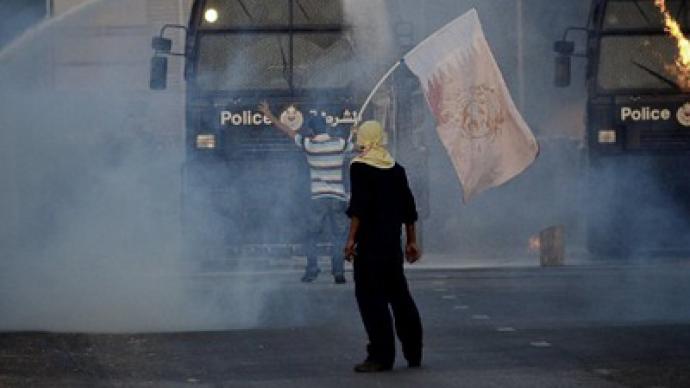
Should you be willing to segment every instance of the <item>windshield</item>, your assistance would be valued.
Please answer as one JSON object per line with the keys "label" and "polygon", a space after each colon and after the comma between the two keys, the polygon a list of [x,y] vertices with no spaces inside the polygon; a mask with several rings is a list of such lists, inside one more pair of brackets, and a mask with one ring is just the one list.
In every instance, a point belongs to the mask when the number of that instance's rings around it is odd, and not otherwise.
{"label": "windshield", "polygon": [[[215,33],[204,35],[200,38],[196,82],[199,89],[206,91],[218,90],[275,89],[289,89],[290,70],[289,66],[290,35],[275,33],[259,33],[245,34],[229,33],[223,34]],[[292,79],[294,88],[332,88],[347,87],[353,78],[354,58],[352,47],[347,36],[341,33],[293,33],[293,70]]]}
{"label": "windshield", "polygon": [[[665,91],[678,91],[677,74],[675,63],[678,52],[676,40],[666,35],[662,13],[654,4],[653,0],[612,0],[607,3],[602,26],[603,36],[600,43],[600,55],[598,65],[598,86],[601,91],[608,92],[632,90]],[[689,16],[688,0],[668,0],[666,4],[670,13],[680,24],[683,30],[687,31]]]}
{"label": "windshield", "polygon": [[[343,25],[343,13],[342,0],[274,0],[269,2],[265,0],[207,0],[201,24],[201,29],[217,29],[259,27],[288,27],[290,19],[290,8],[292,4],[293,25],[306,26]],[[205,14],[209,11],[213,12],[213,18],[207,18]]]}
{"label": "windshield", "polygon": [[352,46],[343,19],[342,0],[276,0],[269,3],[264,0],[206,0],[202,13],[196,72],[196,86],[203,91],[326,88],[338,88],[347,87],[353,78],[352,70],[354,58]]}
{"label": "windshield", "polygon": [[599,61],[598,82],[599,88],[608,91],[616,91],[629,89],[658,90],[667,90],[671,91],[679,89],[675,86],[674,63],[677,52],[675,41],[671,38],[661,35],[653,36],[605,36],[601,42],[601,52]]}
{"label": "windshield", "polygon": [[[611,32],[623,30],[642,30],[651,29],[661,31],[664,27],[663,17],[653,0],[611,0],[607,4],[603,21],[603,28],[604,32]],[[673,17],[680,23],[684,30],[687,30],[690,14],[688,8],[688,4],[689,0],[667,0],[666,2],[668,9]]]}

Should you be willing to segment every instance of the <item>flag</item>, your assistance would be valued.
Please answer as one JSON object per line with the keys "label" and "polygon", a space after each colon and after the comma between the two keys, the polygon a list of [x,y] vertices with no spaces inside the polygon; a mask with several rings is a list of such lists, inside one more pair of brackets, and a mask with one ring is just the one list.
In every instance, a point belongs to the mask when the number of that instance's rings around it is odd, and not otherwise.
{"label": "flag", "polygon": [[534,161],[538,153],[538,143],[514,104],[501,73],[483,33],[477,12],[473,9],[436,32],[410,51],[404,58],[405,63],[419,79],[430,107],[437,121],[437,132],[451,160],[463,187],[465,203],[484,190],[501,185],[522,172]]}

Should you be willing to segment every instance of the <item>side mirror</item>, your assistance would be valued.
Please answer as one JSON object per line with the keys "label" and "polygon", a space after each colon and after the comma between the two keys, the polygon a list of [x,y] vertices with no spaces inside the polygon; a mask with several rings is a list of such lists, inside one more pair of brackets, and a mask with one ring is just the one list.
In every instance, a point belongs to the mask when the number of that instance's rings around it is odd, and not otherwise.
{"label": "side mirror", "polygon": [[559,54],[562,55],[567,56],[571,56],[574,52],[575,47],[575,43],[571,41],[568,41],[562,40],[560,41],[556,41],[554,44],[554,51]]}
{"label": "side mirror", "polygon": [[151,60],[150,73],[150,86],[149,84],[151,90],[163,90],[167,88],[168,59],[167,57],[158,56],[154,56]]}
{"label": "side mirror", "polygon": [[571,57],[567,56],[559,55],[555,60],[555,76],[554,83],[556,87],[564,88],[570,86],[571,80]]}
{"label": "side mirror", "polygon": [[555,60],[555,76],[554,83],[556,87],[566,87],[570,86],[571,80],[571,59],[574,52],[575,46],[574,42],[562,40],[560,41],[556,41],[554,45],[554,50],[558,55]]}
{"label": "side mirror", "polygon": [[171,52],[172,48],[172,40],[170,39],[165,38],[161,37],[153,37],[152,42],[152,48],[158,53],[163,53],[168,54]]}

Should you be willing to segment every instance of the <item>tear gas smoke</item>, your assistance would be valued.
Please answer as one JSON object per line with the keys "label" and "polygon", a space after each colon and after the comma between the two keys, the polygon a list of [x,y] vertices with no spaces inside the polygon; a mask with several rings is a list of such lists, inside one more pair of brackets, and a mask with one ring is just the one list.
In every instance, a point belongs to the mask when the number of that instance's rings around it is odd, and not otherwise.
{"label": "tear gas smoke", "polygon": [[[258,326],[266,316],[303,317],[300,297],[277,307],[275,300],[287,284],[244,274],[257,272],[252,260],[241,261],[235,276],[199,280],[200,262],[183,254],[180,224],[180,169],[183,159],[183,91],[174,80],[169,92],[154,93],[147,91],[150,39],[167,19],[150,23],[148,1],[130,0],[95,1],[28,33],[0,53],[0,175],[5,187],[0,195],[0,216],[4,224],[0,229],[0,330],[123,331],[200,330]],[[585,100],[583,89],[557,90],[550,86],[552,43],[568,25],[586,24],[587,2],[566,8],[559,2],[524,1],[525,21],[515,20],[515,1],[384,1],[346,0],[345,13],[353,25],[354,42],[366,62],[348,62],[345,70],[363,74],[362,83],[374,82],[402,53],[394,33],[400,22],[411,22],[414,33],[413,44],[472,7],[477,8],[490,44],[514,96],[524,95],[524,115],[541,141],[542,153],[533,167],[517,179],[463,207],[459,184],[434,130],[432,118],[426,116],[424,142],[429,151],[429,218],[422,223],[424,249],[431,264],[435,254],[447,255],[460,264],[468,258],[479,257],[483,266],[509,262],[523,254],[529,237],[550,225],[565,224],[569,248],[584,241],[582,217],[594,200],[584,198],[583,115]],[[623,173],[650,186],[644,199],[658,204],[650,218],[686,211],[681,200],[668,195],[654,171],[644,173],[630,167]],[[211,232],[222,234],[261,228],[262,219],[229,224],[218,221]],[[230,193],[201,216],[213,221],[226,205],[238,199]],[[604,202],[597,214],[606,220],[617,214],[615,208]],[[276,220],[293,211],[289,205],[275,207]],[[516,45],[514,32],[521,23],[526,41]],[[171,61],[171,79],[181,79],[179,64]],[[518,74],[518,57],[524,58],[525,74]],[[268,186],[248,188],[260,195],[272,187]],[[601,171],[602,180],[621,171]],[[313,77],[330,83],[327,72]],[[529,86],[521,92],[515,90],[522,84]],[[583,80],[583,69],[574,75]]]}
{"label": "tear gas smoke", "polygon": [[265,295],[274,286],[250,277],[233,279],[213,286],[210,292],[189,275],[200,272],[199,262],[182,254],[180,222],[180,169],[182,158],[183,89],[157,94],[147,91],[151,36],[161,27],[146,20],[148,1],[92,1],[25,34],[0,54],[0,123],[3,148],[1,174],[5,183],[0,208],[5,225],[2,229],[2,296],[0,300],[0,330],[108,331],[161,331],[257,326]]}
{"label": "tear gas smoke", "polygon": [[[180,62],[171,61],[169,92],[148,91],[148,64],[151,54],[150,39],[170,17],[170,11],[159,17],[148,0],[90,0],[30,30],[0,52],[0,122],[2,143],[0,175],[6,184],[0,203],[0,213],[5,224],[0,230],[2,258],[1,263],[0,330],[36,330],[118,332],[221,329],[262,325],[269,316],[273,325],[279,322],[303,322],[308,312],[300,295],[276,305],[275,300],[283,284],[281,280],[266,280],[256,273],[263,268],[254,257],[237,261],[231,268],[236,274],[218,278],[205,272],[201,256],[222,253],[224,236],[249,231],[267,234],[271,229],[264,227],[300,210],[292,204],[279,201],[265,220],[223,217],[238,199],[238,191],[217,198],[199,213],[212,238],[198,246],[185,246],[181,228],[181,168],[183,160],[184,91],[180,85]],[[276,165],[284,171],[284,176],[244,189],[241,195],[260,196],[276,191],[299,173]],[[366,6],[350,8],[347,14],[354,24],[369,24],[372,9],[383,15],[379,4],[361,2]],[[346,64],[350,73],[378,60],[373,54],[364,62]],[[247,166],[239,178],[260,174],[265,166]],[[335,72],[322,70],[313,80],[328,83]],[[380,25],[374,30],[383,37],[387,26]],[[242,66],[233,66],[233,76],[239,77]],[[185,1],[185,9],[176,12],[188,13],[191,2]],[[224,170],[205,172],[223,177]],[[183,24],[188,16],[180,15]]]}

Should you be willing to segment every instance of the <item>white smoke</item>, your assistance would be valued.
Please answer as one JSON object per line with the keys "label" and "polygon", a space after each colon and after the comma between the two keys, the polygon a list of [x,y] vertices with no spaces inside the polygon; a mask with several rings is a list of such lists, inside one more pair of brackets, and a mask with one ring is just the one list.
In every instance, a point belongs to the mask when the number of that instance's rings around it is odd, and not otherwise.
{"label": "white smoke", "polygon": [[[2,230],[2,295],[0,299],[0,330],[108,331],[150,331],[221,328],[257,325],[268,283],[235,280],[226,284],[207,285],[191,275],[200,271],[200,258],[185,256],[180,221],[180,173],[183,156],[184,89],[172,87],[167,93],[148,92],[148,62],[151,54],[150,39],[161,25],[138,24],[126,10],[146,14],[148,1],[91,1],[26,33],[0,54],[2,152],[1,178],[8,184],[3,192],[0,211],[5,224]],[[124,26],[124,34],[111,31],[108,26]],[[175,66],[171,62],[171,80],[180,75]]]}

